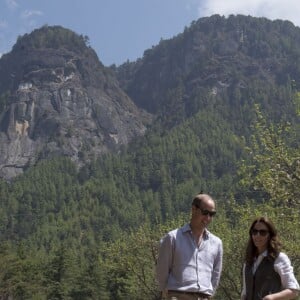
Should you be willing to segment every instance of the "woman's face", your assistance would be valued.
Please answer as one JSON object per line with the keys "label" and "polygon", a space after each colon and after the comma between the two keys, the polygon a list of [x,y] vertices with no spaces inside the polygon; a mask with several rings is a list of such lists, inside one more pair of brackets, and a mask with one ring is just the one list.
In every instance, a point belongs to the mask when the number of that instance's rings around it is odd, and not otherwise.
{"label": "woman's face", "polygon": [[259,254],[263,252],[267,249],[270,237],[269,229],[268,229],[267,225],[262,222],[257,222],[253,227],[251,231],[251,235],[254,245],[257,247]]}

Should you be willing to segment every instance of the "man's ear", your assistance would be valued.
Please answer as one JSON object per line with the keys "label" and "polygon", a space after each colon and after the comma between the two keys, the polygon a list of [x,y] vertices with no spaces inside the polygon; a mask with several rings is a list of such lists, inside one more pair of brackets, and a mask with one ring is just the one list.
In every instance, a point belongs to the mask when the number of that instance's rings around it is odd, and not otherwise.
{"label": "man's ear", "polygon": [[196,213],[197,208],[196,208],[195,204],[194,206],[193,204],[191,208],[192,214]]}

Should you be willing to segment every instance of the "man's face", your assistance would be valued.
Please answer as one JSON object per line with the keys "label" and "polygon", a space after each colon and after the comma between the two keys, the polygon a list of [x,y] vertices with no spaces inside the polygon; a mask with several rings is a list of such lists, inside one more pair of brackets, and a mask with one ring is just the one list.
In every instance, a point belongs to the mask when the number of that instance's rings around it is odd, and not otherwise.
{"label": "man's face", "polygon": [[200,222],[202,226],[206,227],[211,221],[214,215],[216,214],[215,205],[214,201],[208,200],[202,200],[200,205],[196,204],[194,204],[194,217]]}

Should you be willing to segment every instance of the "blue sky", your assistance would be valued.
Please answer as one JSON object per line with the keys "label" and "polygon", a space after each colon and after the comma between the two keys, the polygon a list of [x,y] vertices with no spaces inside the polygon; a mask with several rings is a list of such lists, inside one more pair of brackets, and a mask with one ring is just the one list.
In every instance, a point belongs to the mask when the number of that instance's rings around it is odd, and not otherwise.
{"label": "blue sky", "polygon": [[91,46],[97,53],[100,60],[104,65],[108,66],[114,63],[118,65],[123,63],[127,60],[133,61],[142,56],[144,51],[158,44],[161,38],[168,39],[182,32],[186,26],[190,26],[191,22],[205,16],[216,14],[227,16],[231,14],[242,14],[254,16],[262,16],[272,19],[291,20],[296,26],[300,26],[300,4],[298,0],[180,0],[0,0],[0,56],[10,51],[18,36],[20,36],[44,25],[59,25],[72,30],[79,34],[89,36]]}

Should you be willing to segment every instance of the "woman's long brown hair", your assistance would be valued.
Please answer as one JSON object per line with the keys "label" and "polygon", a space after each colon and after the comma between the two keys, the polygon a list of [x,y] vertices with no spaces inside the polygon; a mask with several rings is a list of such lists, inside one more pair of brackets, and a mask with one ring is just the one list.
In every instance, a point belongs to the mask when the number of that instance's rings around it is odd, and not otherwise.
{"label": "woman's long brown hair", "polygon": [[272,259],[275,259],[279,254],[281,246],[281,242],[280,242],[278,237],[276,228],[272,222],[268,217],[263,216],[255,219],[251,225],[250,229],[249,230],[249,239],[247,244],[245,257],[245,261],[247,265],[252,265],[254,261],[255,257],[259,256],[258,255],[257,247],[255,246],[253,241],[251,232],[256,223],[260,222],[265,224],[267,226],[269,233],[269,239],[267,248],[268,252],[268,257]]}

